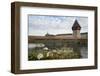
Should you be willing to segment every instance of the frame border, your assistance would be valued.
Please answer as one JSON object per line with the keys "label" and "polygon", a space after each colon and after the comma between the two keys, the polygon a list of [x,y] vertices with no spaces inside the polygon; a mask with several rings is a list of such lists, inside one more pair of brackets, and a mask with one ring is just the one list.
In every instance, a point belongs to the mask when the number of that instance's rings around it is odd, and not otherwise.
{"label": "frame border", "polygon": [[[97,52],[98,54],[97,49],[97,32],[98,34],[97,27],[97,7],[89,6],[71,5],[54,4],[43,3],[39,3],[23,2],[15,2],[11,3],[11,72],[15,74],[19,74],[32,73],[48,72],[53,72],[62,71],[66,71],[81,70],[96,69],[97,69],[98,64],[96,63],[98,63],[97,60]],[[94,24],[95,26],[94,28],[95,32],[94,30],[95,35],[94,39],[95,47],[94,45],[95,50],[94,48],[95,52],[94,65],[92,66],[87,66],[73,67],[69,67],[55,68],[39,69],[29,70],[31,69],[24,70],[20,70],[20,8],[21,6],[34,7],[40,7],[45,8],[43,7],[48,8],[56,8],[60,9],[58,8],[67,9],[72,9],[87,10],[94,10],[95,14],[93,15],[95,16],[94,18],[95,22],[94,20],[95,23]]]}

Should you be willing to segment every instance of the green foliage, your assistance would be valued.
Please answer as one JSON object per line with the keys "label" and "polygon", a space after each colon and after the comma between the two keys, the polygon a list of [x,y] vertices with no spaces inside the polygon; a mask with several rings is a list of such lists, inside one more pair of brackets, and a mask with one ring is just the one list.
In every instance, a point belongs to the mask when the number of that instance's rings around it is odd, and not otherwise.
{"label": "green foliage", "polygon": [[38,50],[32,49],[32,52],[28,54],[28,60],[47,60],[60,59],[76,59],[81,58],[81,56],[79,52],[74,52],[72,48],[63,48],[59,49],[55,48],[57,49],[53,49],[49,50],[51,49],[47,50],[42,50],[44,49]]}

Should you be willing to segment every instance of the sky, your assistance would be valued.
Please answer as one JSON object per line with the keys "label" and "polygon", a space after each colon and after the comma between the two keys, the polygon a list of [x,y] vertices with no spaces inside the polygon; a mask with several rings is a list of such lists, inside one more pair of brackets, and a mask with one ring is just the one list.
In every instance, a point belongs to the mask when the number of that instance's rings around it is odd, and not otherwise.
{"label": "sky", "polygon": [[63,34],[72,33],[73,31],[72,32],[72,27],[74,23],[75,20],[77,20],[81,27],[81,31],[79,32],[87,32],[88,30],[88,17],[82,17],[76,16],[78,17],[74,16],[53,16],[47,15],[49,16],[43,15],[29,15],[28,18],[28,35],[41,36],[43,36],[48,33],[51,34],[55,35],[58,34]]}

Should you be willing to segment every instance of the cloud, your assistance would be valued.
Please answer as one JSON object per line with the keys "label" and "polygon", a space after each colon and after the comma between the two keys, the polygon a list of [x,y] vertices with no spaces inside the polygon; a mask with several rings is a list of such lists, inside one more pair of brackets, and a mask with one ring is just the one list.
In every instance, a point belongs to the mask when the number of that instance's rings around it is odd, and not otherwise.
{"label": "cloud", "polygon": [[[27,18],[29,18],[28,23],[29,21],[28,27],[29,25],[29,35],[43,35],[48,32],[49,33],[53,34],[66,33],[72,33],[72,29],[71,28],[75,20],[76,19],[77,19],[79,23],[81,26],[81,27],[85,27],[86,26],[87,28],[88,23],[87,25],[88,21],[87,23],[88,19],[89,18],[83,17],[76,17],[62,16],[47,16],[35,15],[31,15]],[[87,31],[88,30],[82,29],[83,31]]]}

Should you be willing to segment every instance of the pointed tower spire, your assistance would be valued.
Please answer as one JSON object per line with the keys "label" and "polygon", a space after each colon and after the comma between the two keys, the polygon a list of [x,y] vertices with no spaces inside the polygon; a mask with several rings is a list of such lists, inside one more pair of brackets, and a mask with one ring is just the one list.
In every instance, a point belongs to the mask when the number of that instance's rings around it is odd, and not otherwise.
{"label": "pointed tower spire", "polygon": [[81,26],[79,24],[77,20],[76,19],[72,27],[73,33],[73,37],[77,38],[81,38],[80,29],[81,31]]}
{"label": "pointed tower spire", "polygon": [[81,26],[79,24],[77,20],[76,19],[72,27],[72,30],[81,30]]}

